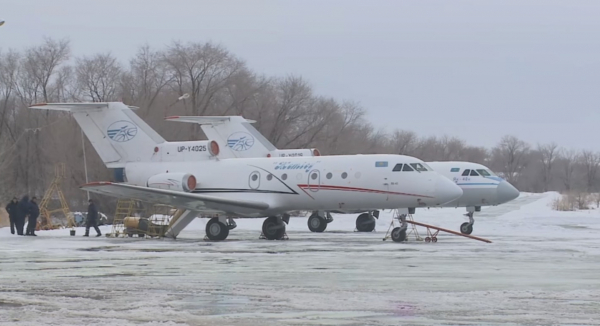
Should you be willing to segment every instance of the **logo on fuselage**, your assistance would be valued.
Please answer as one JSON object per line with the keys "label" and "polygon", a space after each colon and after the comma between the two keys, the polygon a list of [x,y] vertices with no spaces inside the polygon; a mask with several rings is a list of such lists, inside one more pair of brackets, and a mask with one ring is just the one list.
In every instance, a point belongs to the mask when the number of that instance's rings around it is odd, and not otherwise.
{"label": "logo on fuselage", "polygon": [[277,170],[305,170],[305,172],[309,172],[313,167],[316,164],[320,162],[321,161],[318,161],[314,163],[299,163],[285,162],[281,162],[275,163],[276,165],[274,169]]}
{"label": "logo on fuselage", "polygon": [[138,129],[133,123],[129,121],[122,120],[112,123],[107,129],[107,134],[110,139],[117,142],[126,142],[132,139],[137,135]]}
{"label": "logo on fuselage", "polygon": [[231,148],[232,150],[237,151],[244,151],[250,149],[254,144],[255,140],[253,136],[248,133],[244,132],[235,132],[228,137],[227,142],[227,146]]}

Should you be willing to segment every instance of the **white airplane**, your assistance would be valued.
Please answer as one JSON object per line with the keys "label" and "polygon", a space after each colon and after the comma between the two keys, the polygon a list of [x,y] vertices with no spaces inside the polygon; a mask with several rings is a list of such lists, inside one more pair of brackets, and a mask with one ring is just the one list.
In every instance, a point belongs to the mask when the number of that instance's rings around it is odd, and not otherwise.
{"label": "white airplane", "polygon": [[[206,236],[212,240],[225,240],[231,227],[231,218],[252,218],[267,217],[261,230],[267,239],[281,239],[285,233],[285,224],[290,221],[288,212],[298,210],[320,211],[393,209],[398,208],[439,206],[459,198],[463,192],[454,182],[432,170],[422,161],[413,157],[400,155],[354,155],[269,158],[221,158],[221,148],[215,140],[204,142],[167,142],[134,113],[131,108],[119,102],[102,103],[58,103],[40,104],[29,107],[35,109],[70,111],[108,168],[118,168],[124,182],[96,182],[81,186],[84,190],[116,197],[122,197],[169,205],[189,211],[214,216],[206,225]],[[242,135],[228,137],[228,150],[240,151],[254,147],[254,140]],[[390,168],[399,162],[417,168],[421,173],[396,173]],[[406,237],[405,230],[397,229],[395,238]],[[210,154],[205,158],[198,153]]]}
{"label": "white airplane", "polygon": [[480,211],[482,206],[496,206],[516,199],[521,194],[514,186],[507,181],[499,177],[484,165],[468,162],[446,161],[442,162],[427,162],[435,171],[454,181],[463,191],[463,195],[458,199],[443,205],[443,207],[466,207],[469,221],[461,224],[460,229],[461,233],[466,234],[471,234],[473,230],[474,218],[474,212]]}
{"label": "white airplane", "polygon": [[[509,183],[496,175],[484,165],[468,162],[446,161],[448,162],[427,162],[427,165],[454,182],[463,189],[463,195],[458,199],[440,206],[443,207],[466,207],[469,220],[460,226],[460,231],[464,234],[471,234],[473,230],[474,218],[474,212],[480,211],[482,206],[493,206],[502,204],[519,197],[519,191]],[[221,141],[236,139],[240,136],[253,140],[253,145],[249,148],[239,148],[230,153],[238,158],[316,156],[321,155],[317,149],[295,149],[279,150],[256,130],[252,125],[253,121],[238,116],[222,117],[172,116],[166,120],[201,124],[202,129],[209,139]],[[361,213],[356,220],[356,229],[361,232],[372,232],[375,227],[375,218],[379,216],[379,211],[370,211],[363,208],[355,211],[343,210],[334,210],[330,213]],[[315,212],[308,218],[308,228],[314,232],[323,232],[332,219],[330,214],[324,214],[320,212]],[[420,172],[418,168],[409,164],[396,163],[389,168],[394,172]],[[414,214],[414,206],[408,211]]]}

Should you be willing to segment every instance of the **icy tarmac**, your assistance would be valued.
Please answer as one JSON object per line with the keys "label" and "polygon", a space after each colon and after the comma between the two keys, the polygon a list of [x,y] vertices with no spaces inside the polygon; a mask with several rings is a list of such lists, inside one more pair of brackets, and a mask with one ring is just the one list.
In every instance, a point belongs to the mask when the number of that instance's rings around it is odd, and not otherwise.
{"label": "icy tarmac", "polygon": [[[226,242],[203,242],[205,220],[198,219],[175,240],[83,238],[83,229],[77,229],[77,237],[70,237],[67,230],[39,232],[37,238],[11,236],[7,228],[0,229],[0,325],[494,325],[498,324],[531,325],[600,325],[600,211],[554,212],[549,206],[556,193],[525,194],[507,205],[487,208],[477,215],[474,234],[494,241],[490,244],[441,233],[436,244],[414,241],[401,244],[382,240],[391,219],[391,212],[382,213],[375,233],[361,234],[353,232],[355,216],[336,216],[324,234],[308,232],[305,218],[291,218],[287,241],[258,240],[262,220],[240,220]],[[463,209],[418,210],[415,220],[456,230],[465,219]]]}

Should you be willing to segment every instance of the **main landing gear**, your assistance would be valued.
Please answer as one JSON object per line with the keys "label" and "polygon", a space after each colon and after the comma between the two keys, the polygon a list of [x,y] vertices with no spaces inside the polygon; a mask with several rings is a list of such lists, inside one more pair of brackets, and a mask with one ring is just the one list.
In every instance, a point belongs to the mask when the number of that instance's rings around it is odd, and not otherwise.
{"label": "main landing gear", "polygon": [[281,240],[287,238],[286,233],[286,224],[289,224],[289,220],[290,216],[286,214],[282,217],[274,216],[269,217],[263,222],[261,238],[264,238],[270,240]]}
{"label": "main landing gear", "polygon": [[329,212],[319,211],[314,211],[309,218],[307,223],[308,227],[311,232],[324,232],[327,227],[328,223],[330,223],[334,220]]}
{"label": "main landing gear", "polygon": [[468,217],[469,217],[469,222],[466,222],[460,225],[460,232],[464,234],[470,235],[473,231],[474,217],[474,212],[478,212],[482,210],[480,206],[469,206],[471,207],[467,207],[467,214],[464,215]]}
{"label": "main landing gear", "polygon": [[367,213],[363,213],[358,216],[356,220],[356,231],[361,232],[372,232],[375,228],[376,223],[375,219],[379,217],[379,211],[370,211]]}
{"label": "main landing gear", "polygon": [[219,217],[215,217],[210,219],[205,228],[206,233],[206,237],[210,240],[217,241],[225,240],[229,235],[229,231],[237,226],[235,222],[232,218]]}

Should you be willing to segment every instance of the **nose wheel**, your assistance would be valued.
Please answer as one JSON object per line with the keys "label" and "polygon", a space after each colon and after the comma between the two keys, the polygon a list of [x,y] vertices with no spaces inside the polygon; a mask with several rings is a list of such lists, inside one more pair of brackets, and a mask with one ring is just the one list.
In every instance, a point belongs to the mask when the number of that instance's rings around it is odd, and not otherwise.
{"label": "nose wheel", "polygon": [[464,215],[469,217],[469,222],[466,222],[460,225],[460,231],[463,235],[464,234],[470,235],[473,231],[474,217],[473,218],[474,212],[468,212],[468,213]]}

